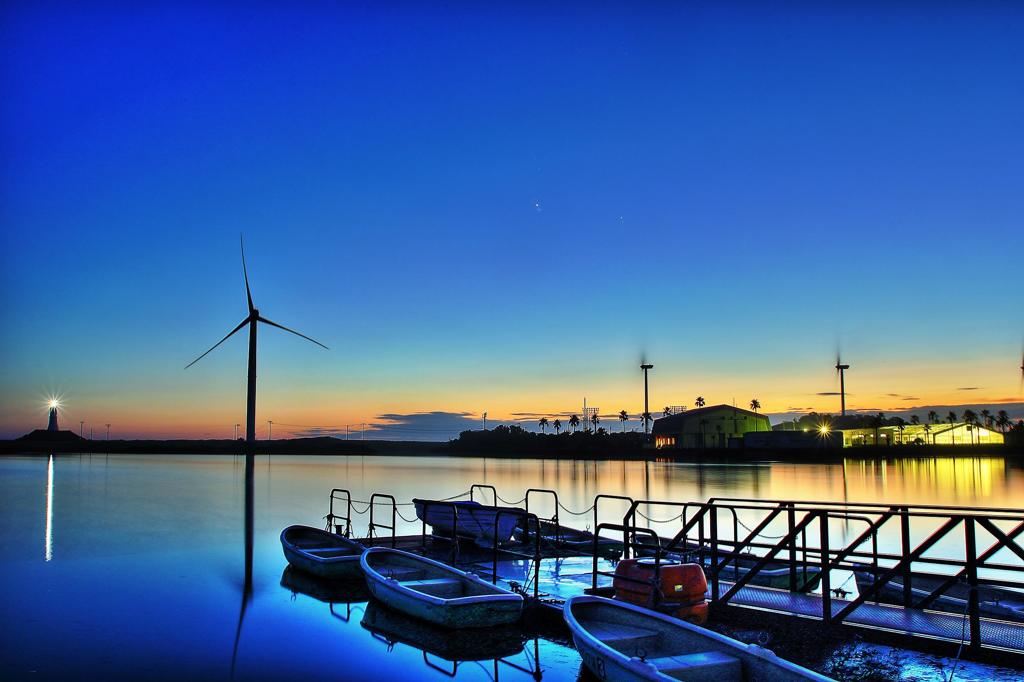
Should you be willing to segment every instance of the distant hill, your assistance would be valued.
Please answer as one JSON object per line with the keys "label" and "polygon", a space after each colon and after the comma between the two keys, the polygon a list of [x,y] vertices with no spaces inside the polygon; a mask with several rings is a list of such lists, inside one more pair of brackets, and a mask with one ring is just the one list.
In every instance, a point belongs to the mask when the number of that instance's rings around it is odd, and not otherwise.
{"label": "distant hill", "polygon": [[29,443],[82,443],[86,441],[78,435],[68,430],[64,430],[52,432],[44,429],[37,429],[17,439],[16,442]]}

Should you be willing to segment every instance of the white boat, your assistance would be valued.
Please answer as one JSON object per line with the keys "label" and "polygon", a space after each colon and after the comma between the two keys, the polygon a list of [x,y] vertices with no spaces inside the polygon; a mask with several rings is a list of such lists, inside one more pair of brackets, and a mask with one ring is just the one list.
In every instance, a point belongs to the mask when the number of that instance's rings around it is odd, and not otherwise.
{"label": "white boat", "polygon": [[415,618],[453,629],[501,625],[517,622],[521,617],[524,605],[523,597],[469,574],[436,561],[403,551],[389,548],[370,548],[360,557],[360,564],[369,590],[374,597],[387,606]]}
{"label": "white boat", "polygon": [[600,679],[615,682],[686,680],[733,682],[761,681],[784,682],[800,680],[827,682],[829,678],[780,658],[770,651],[756,645],[748,645],[709,630],[630,604],[593,596],[576,596],[565,603],[564,617],[585,666]]}
{"label": "white boat", "polygon": [[434,532],[448,536],[455,535],[474,538],[480,546],[493,547],[495,542],[502,545],[511,539],[518,524],[525,519],[525,511],[516,507],[486,506],[474,501],[444,501],[413,499],[417,517],[431,526]]}
{"label": "white boat", "polygon": [[292,525],[283,530],[280,537],[283,553],[289,564],[297,569],[323,578],[334,579],[349,579],[359,577],[360,573],[358,560],[364,549],[360,543],[330,532],[308,526]]}

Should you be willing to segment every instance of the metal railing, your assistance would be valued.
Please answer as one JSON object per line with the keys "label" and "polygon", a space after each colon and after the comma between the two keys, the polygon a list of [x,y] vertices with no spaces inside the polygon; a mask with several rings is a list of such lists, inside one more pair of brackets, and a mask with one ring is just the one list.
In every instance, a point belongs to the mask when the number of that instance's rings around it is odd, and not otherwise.
{"label": "metal railing", "polygon": [[[327,522],[325,529],[329,532],[337,533],[346,537],[351,537],[351,529],[352,501],[350,491],[338,488],[333,488],[330,495],[329,512],[325,518]],[[335,515],[335,500],[340,501],[343,499],[345,503],[345,516]],[[335,519],[339,519],[345,521],[342,527]],[[339,533],[338,528],[343,527],[343,532]]]}
{"label": "metal railing", "polygon": [[[801,594],[820,593],[820,618],[828,624],[848,621],[865,603],[885,601],[906,608],[931,609],[943,601],[957,605],[969,623],[969,646],[981,647],[982,596],[997,604],[1001,596],[1024,594],[1024,550],[1016,540],[1024,531],[1024,510],[1001,508],[964,508],[936,505],[899,505],[712,498],[706,503],[683,503],[653,500],[635,500],[621,522],[625,556],[645,554],[660,558],[698,556],[707,570],[712,604],[729,604],[748,586],[756,583],[768,573],[789,573],[785,581],[789,591]],[[680,530],[668,541],[639,539],[638,509],[641,505],[682,507]],[[853,593],[831,583],[836,570],[848,571],[863,584],[856,596],[848,600],[842,597]],[[891,531],[896,548],[882,548],[879,537]],[[844,539],[851,524],[863,527],[851,540]],[[722,513],[731,517],[732,533],[720,523]],[[982,531],[993,539],[986,545],[978,540]],[[870,613],[856,621],[870,627]],[[741,514],[754,519],[749,527],[740,520]],[[946,594],[959,584],[961,597]],[[731,564],[732,581],[722,580]],[[844,533],[836,534],[836,525],[844,525]],[[945,552],[938,554],[934,550],[944,545]],[[769,528],[781,534],[769,536]],[[962,548],[952,553],[950,546]]]}

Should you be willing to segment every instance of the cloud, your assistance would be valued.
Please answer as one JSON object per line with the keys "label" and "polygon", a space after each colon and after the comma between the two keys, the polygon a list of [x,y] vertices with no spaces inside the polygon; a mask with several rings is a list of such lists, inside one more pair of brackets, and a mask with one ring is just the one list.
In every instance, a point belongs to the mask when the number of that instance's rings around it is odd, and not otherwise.
{"label": "cloud", "polygon": [[[840,396],[842,392],[820,392],[815,394],[815,395],[820,396]],[[852,395],[848,393],[847,393],[847,395]]]}
{"label": "cloud", "polygon": [[907,401],[917,401],[921,399],[919,397],[909,396],[904,396],[900,398],[902,399],[900,400]]}
{"label": "cloud", "polygon": [[969,391],[980,390],[981,387],[959,387],[955,390],[962,391]]}
{"label": "cloud", "polygon": [[[462,431],[481,428],[481,420],[472,412],[460,412],[432,411],[406,414],[396,413],[389,413],[378,415],[373,423],[365,424],[365,436],[377,440],[446,441],[458,436]],[[348,432],[344,427],[309,427],[292,432],[293,437],[318,437],[322,436],[345,437],[347,432],[350,438],[360,438],[362,427],[353,425]]]}

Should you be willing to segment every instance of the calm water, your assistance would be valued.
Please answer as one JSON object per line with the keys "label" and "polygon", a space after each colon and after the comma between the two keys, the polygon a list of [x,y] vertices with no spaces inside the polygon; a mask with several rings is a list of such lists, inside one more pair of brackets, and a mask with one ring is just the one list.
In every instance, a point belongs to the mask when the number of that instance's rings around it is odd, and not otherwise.
{"label": "calm water", "polygon": [[[711,466],[664,463],[372,457],[257,457],[255,485],[254,593],[242,612],[244,463],[237,457],[60,455],[0,458],[0,567],[5,595],[0,602],[0,669],[5,679],[202,677],[244,679],[300,676],[312,679],[448,679],[454,665],[435,655],[431,632],[410,631],[404,639],[423,643],[430,651],[376,637],[362,623],[381,620],[361,595],[331,604],[281,584],[285,565],[277,536],[284,526],[294,523],[322,526],[331,487],[346,487],[361,501],[374,492],[390,493],[403,502],[415,496],[445,497],[465,491],[474,483],[490,483],[507,500],[518,501],[527,487],[555,488],[568,509],[585,510],[597,491],[648,499],[703,500],[711,496],[896,502],[1019,507],[1024,491],[1024,471],[1000,458],[901,460],[884,464],[850,460],[841,465],[760,464]],[[539,664],[545,680],[576,680],[580,660],[571,648],[542,639],[499,649],[507,662],[529,669]],[[494,660],[462,663],[453,671],[458,679],[494,679]],[[533,679],[528,673],[500,662],[499,680]],[[622,514],[612,504],[601,516],[611,521]],[[354,522],[358,534],[366,532],[366,516]],[[652,519],[672,513],[652,509]],[[590,516],[582,516],[578,526],[590,525]],[[547,512],[539,497],[536,512]],[[407,625],[390,623],[401,634]]]}

